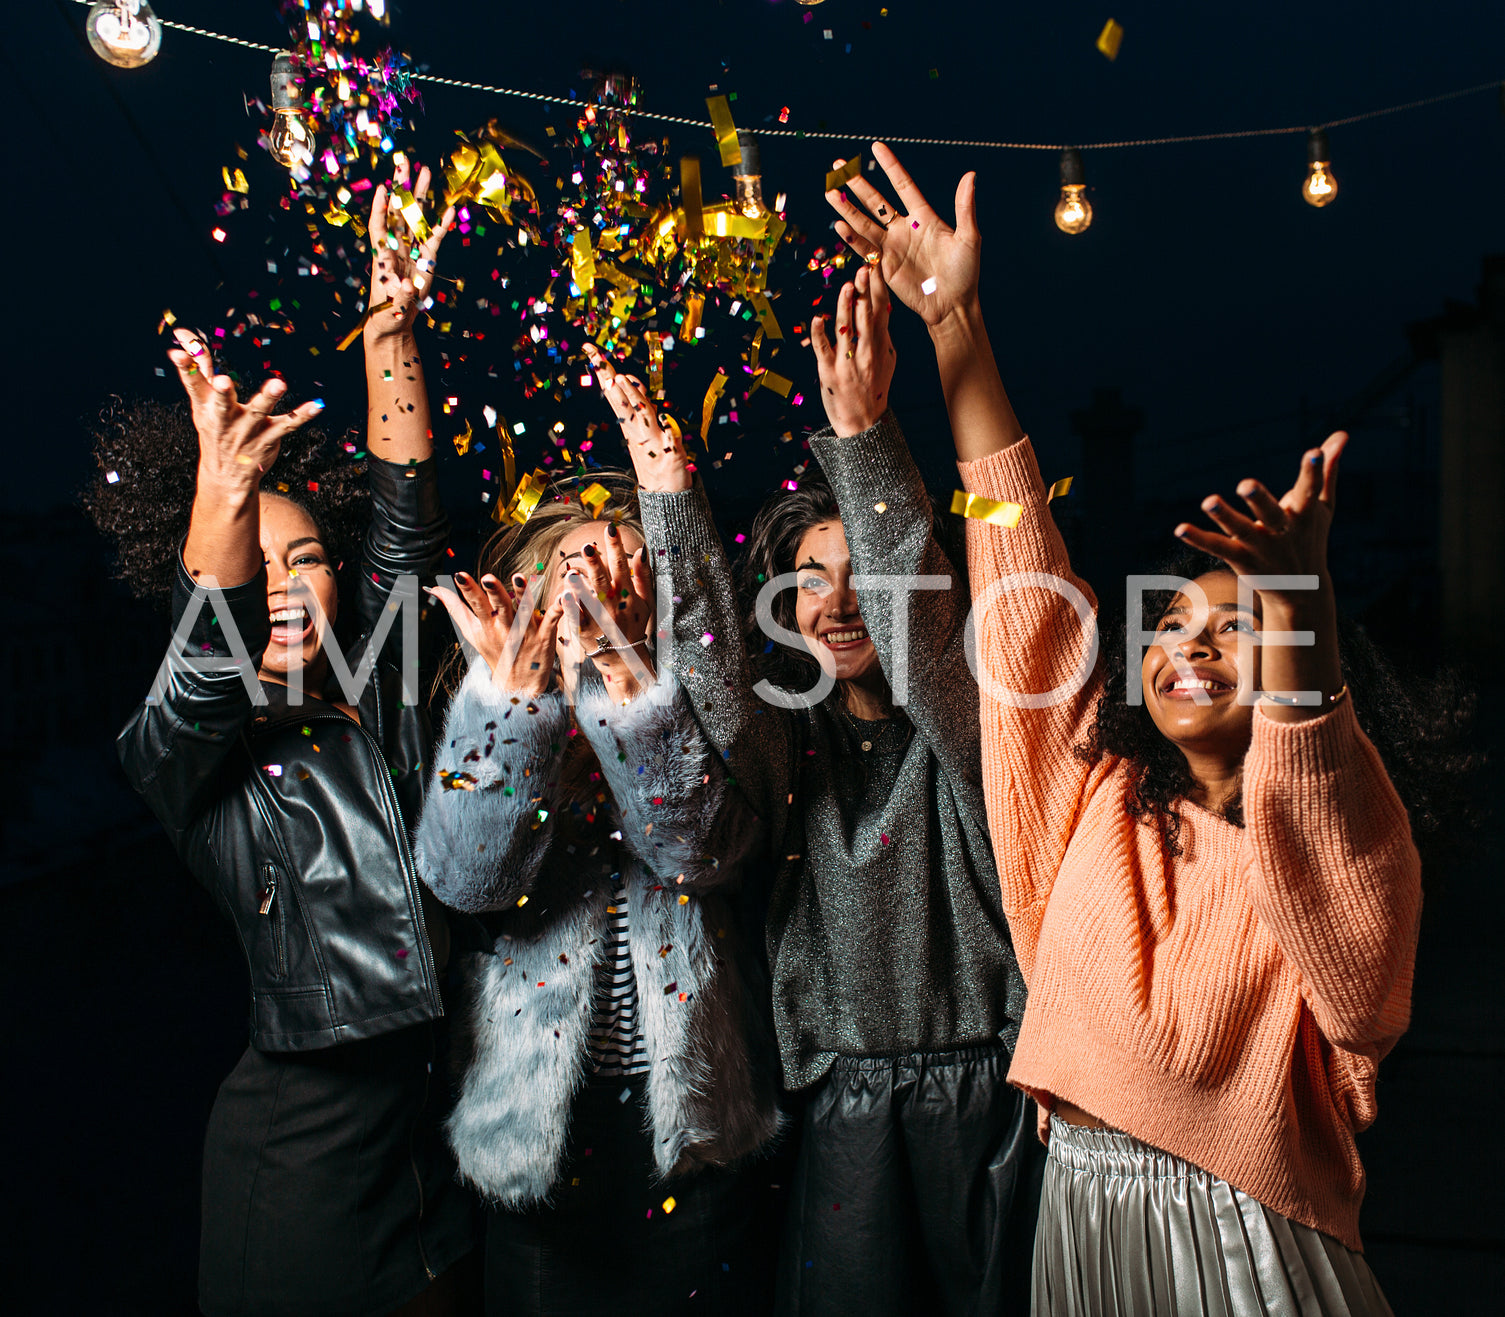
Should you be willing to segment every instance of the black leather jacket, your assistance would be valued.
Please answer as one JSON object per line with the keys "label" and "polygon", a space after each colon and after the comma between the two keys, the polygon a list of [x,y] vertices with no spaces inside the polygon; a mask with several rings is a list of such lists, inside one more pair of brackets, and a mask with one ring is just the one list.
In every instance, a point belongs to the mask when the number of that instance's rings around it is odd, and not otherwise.
{"label": "black leather jacket", "polygon": [[[328,702],[307,695],[300,707],[289,707],[287,688],[265,683],[266,705],[253,704],[213,606],[205,600],[184,650],[189,657],[225,656],[230,660],[213,672],[173,668],[119,735],[117,746],[126,774],[164,825],[185,862],[235,924],[251,978],[251,1041],[261,1051],[301,1051],[366,1038],[443,1015],[432,945],[447,942],[436,904],[430,917],[411,854],[410,833],[419,816],[432,736],[423,703],[430,659],[450,633],[444,610],[421,595],[419,704],[403,704],[400,669],[402,618],[396,617],[359,702],[359,725]],[[359,636],[347,653],[352,673],[400,575],[431,579],[444,559],[449,528],[438,499],[435,460],[404,467],[371,458],[368,464],[375,512],[364,546],[357,608]],[[265,571],[248,583],[224,591],[225,604],[257,665],[270,635]],[[174,599],[175,624],[192,602],[196,587],[180,561]]]}

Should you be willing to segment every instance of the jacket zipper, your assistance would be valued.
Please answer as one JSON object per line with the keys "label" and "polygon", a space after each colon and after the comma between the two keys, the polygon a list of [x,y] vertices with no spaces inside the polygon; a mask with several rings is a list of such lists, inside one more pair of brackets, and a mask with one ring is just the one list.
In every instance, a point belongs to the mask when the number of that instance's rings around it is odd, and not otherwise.
{"label": "jacket zipper", "polygon": [[438,991],[437,972],[422,906],[421,896],[417,889],[418,881],[401,812],[391,780],[391,770],[379,745],[364,725],[342,714],[305,713],[302,717],[284,721],[305,723],[316,721],[337,722],[354,728],[367,742],[379,768],[380,793],[391,819],[399,853],[406,891],[419,933],[419,954],[425,970],[431,998],[439,1013],[443,1015],[443,1004]]}
{"label": "jacket zipper", "polygon": [[265,884],[259,907],[259,915],[269,920],[268,929],[273,949],[273,971],[275,976],[281,978],[285,973],[285,950],[283,906],[276,904],[278,876],[276,867],[270,863],[263,863],[263,873]]}

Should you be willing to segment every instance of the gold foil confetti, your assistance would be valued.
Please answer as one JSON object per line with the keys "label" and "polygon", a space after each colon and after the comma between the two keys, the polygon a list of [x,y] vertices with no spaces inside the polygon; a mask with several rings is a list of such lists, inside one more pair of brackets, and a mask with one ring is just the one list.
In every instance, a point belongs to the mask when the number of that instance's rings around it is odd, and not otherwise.
{"label": "gold foil confetti", "polygon": [[385,310],[393,304],[390,298],[369,308],[354,327],[337,345],[337,351],[345,351],[360,337],[371,316]]}
{"label": "gold foil confetti", "polygon": [[244,170],[237,168],[232,172],[228,167],[222,167],[222,174],[225,186],[227,190],[242,194],[248,194],[249,186]]}
{"label": "gold foil confetti", "polygon": [[[681,205],[685,221],[686,237],[697,237],[704,233],[703,200],[699,158],[694,156],[685,156],[680,159]],[[672,216],[667,225],[672,233],[673,224]]]}
{"label": "gold foil confetti", "polygon": [[1070,493],[1074,477],[1068,476],[1060,479],[1053,483],[1048,491],[1047,503]]}
{"label": "gold foil confetti", "polygon": [[591,296],[595,280],[595,259],[591,244],[590,233],[586,228],[580,228],[573,236],[571,250],[571,264],[572,278],[582,295],[586,297]]}
{"label": "gold foil confetti", "polygon": [[409,190],[404,188],[393,188],[393,196],[398,204],[398,208],[415,240],[420,243],[426,242],[431,235],[431,229],[423,213],[421,202],[417,200]]}
{"label": "gold foil confetti", "polygon": [[495,431],[504,469],[504,484],[503,495],[506,500],[510,500],[516,488],[516,473],[515,454],[512,439],[513,433],[505,418],[499,416]]}
{"label": "gold foil confetti", "polygon": [[662,1210],[667,1214],[673,1213],[677,1205],[676,1200],[672,1195],[664,1200],[662,1204]]}
{"label": "gold foil confetti", "polygon": [[662,338],[655,332],[650,332],[648,339],[648,381],[651,394],[656,398],[662,398],[664,390],[664,351]]}
{"label": "gold foil confetti", "polygon": [[591,513],[593,519],[599,518],[601,511],[612,496],[609,490],[599,483],[592,483],[580,491],[581,502]]}
{"label": "gold foil confetti", "polygon": [[825,177],[825,191],[839,190],[846,182],[860,175],[862,167],[862,157],[860,151],[838,168],[828,172]]}
{"label": "gold foil confetti", "polygon": [[1124,28],[1115,19],[1109,18],[1096,41],[1096,48],[1112,62],[1117,59],[1124,33]]}
{"label": "gold foil confetti", "polygon": [[717,140],[721,162],[725,167],[740,164],[741,154],[735,125],[726,95],[718,95],[705,99]]}
{"label": "gold foil confetti", "polygon": [[772,370],[765,370],[760,377],[763,386],[772,390],[787,399],[793,384],[791,380]]}
{"label": "gold foil confetti", "polygon": [[1022,514],[1022,504],[994,500],[978,495],[958,490],[954,492],[950,509],[952,513],[1009,528],[1016,526]]}
{"label": "gold foil confetti", "polygon": [[703,399],[700,432],[701,440],[706,442],[711,421],[716,405],[727,385],[730,376],[719,372],[713,378]]}
{"label": "gold foil confetti", "polygon": [[761,290],[755,290],[749,293],[749,301],[756,313],[767,338],[781,340],[783,335],[768,299]]}
{"label": "gold foil confetti", "polygon": [[700,326],[704,305],[704,296],[693,293],[686,297],[684,319],[680,327],[679,338],[685,342],[693,342],[696,337],[695,330]]}
{"label": "gold foil confetti", "polygon": [[463,432],[456,434],[453,438],[454,447],[459,456],[464,456],[469,452],[473,437],[472,423],[467,419]]}
{"label": "gold foil confetti", "polygon": [[510,519],[519,524],[525,524],[533,513],[548,486],[548,476],[544,468],[536,468],[533,472],[523,478],[504,507],[498,502],[495,518],[499,521]]}

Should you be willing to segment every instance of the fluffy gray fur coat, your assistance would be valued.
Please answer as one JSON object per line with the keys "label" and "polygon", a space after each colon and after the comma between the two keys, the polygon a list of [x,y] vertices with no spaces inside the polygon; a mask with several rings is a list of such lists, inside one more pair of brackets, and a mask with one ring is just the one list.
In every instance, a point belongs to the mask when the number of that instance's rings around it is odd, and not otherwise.
{"label": "fluffy gray fur coat", "polygon": [[[661,1177],[732,1162],[764,1147],[779,1131],[777,1056],[767,1016],[766,973],[754,951],[761,929],[742,929],[738,909],[742,862],[758,841],[758,823],[705,740],[680,689],[669,675],[625,708],[583,682],[572,728],[569,707],[558,691],[530,699],[497,690],[484,663],[476,662],[451,707],[415,843],[419,872],[436,897],[456,910],[488,914],[495,954],[473,954],[461,961],[466,987],[455,1041],[466,1066],[447,1134],[462,1176],[490,1201],[516,1209],[546,1201],[559,1178],[573,1098],[588,1077],[588,1035],[597,965],[605,950],[612,873],[621,873],[629,888],[630,945],[643,1035],[651,1066],[647,1083],[647,1121]],[[588,738],[600,768],[566,800],[559,780],[567,745],[579,733]]]}

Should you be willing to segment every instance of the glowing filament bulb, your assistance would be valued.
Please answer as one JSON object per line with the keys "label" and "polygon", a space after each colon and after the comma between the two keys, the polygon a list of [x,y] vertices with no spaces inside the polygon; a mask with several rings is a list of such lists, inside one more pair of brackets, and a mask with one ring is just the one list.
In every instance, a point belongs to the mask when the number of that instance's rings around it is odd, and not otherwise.
{"label": "glowing filament bulb", "polygon": [[737,134],[741,160],[734,169],[734,182],[736,190],[735,203],[739,212],[748,219],[760,219],[768,214],[762,193],[760,155],[759,147],[752,133],[740,129]]}
{"label": "glowing filament bulb", "polygon": [[86,22],[87,39],[95,53],[112,65],[123,68],[140,67],[154,58],[159,51],[162,39],[162,26],[145,0],[99,0],[91,6]]}
{"label": "glowing filament bulb", "polygon": [[268,137],[269,151],[277,161],[287,168],[309,163],[313,157],[313,139],[301,117],[299,95],[295,80],[298,73],[297,59],[292,53],[283,51],[275,55],[271,75],[273,124]]}
{"label": "glowing filament bulb", "polygon": [[1302,190],[1303,199],[1311,206],[1320,208],[1332,203],[1338,192],[1338,183],[1330,168],[1330,149],[1326,132],[1320,129],[1314,129],[1309,132],[1307,145],[1308,173],[1303,183]]}
{"label": "glowing filament bulb", "polygon": [[1067,148],[1062,154],[1060,166],[1061,192],[1054,213],[1055,223],[1060,230],[1071,235],[1079,234],[1087,229],[1092,222],[1093,208],[1085,196],[1086,189],[1084,169],[1080,154],[1075,148]]}

